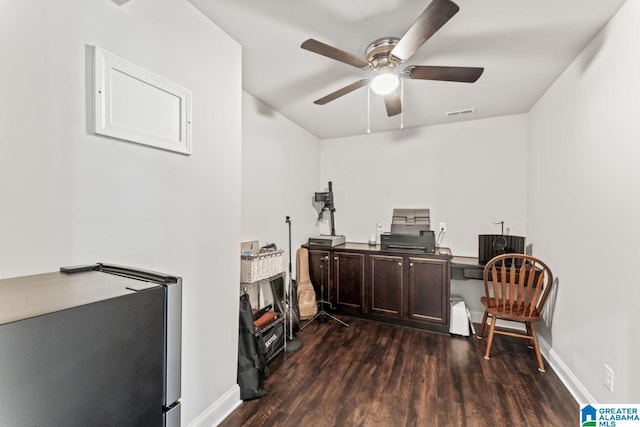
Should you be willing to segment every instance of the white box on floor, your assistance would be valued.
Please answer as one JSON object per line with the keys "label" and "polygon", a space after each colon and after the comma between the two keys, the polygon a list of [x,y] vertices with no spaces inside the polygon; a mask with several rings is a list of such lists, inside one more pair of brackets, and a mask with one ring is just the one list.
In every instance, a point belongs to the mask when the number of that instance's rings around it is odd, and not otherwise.
{"label": "white box on floor", "polygon": [[464,301],[461,297],[453,296],[450,299],[451,304],[450,319],[450,328],[449,332],[452,334],[464,336],[469,336],[469,321],[466,306]]}

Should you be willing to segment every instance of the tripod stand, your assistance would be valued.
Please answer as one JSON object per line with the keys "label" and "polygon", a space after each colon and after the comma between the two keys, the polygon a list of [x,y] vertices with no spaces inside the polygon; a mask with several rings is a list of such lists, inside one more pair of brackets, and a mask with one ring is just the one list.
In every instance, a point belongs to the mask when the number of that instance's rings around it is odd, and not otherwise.
{"label": "tripod stand", "polygon": [[326,311],[325,312],[324,305],[328,304],[330,308],[333,308],[331,302],[324,299],[324,262],[329,259],[326,256],[320,259],[321,285],[320,287],[321,291],[321,297],[317,303],[320,308],[316,314],[303,326],[300,329],[301,331],[314,321],[316,319],[321,322],[325,322],[328,320],[327,318],[331,319],[337,322],[346,327],[350,326],[349,325]]}

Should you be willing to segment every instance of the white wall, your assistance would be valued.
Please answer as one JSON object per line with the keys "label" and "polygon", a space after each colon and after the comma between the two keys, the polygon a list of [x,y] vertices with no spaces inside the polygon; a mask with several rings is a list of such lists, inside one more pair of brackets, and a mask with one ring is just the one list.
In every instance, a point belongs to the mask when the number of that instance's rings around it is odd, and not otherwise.
{"label": "white wall", "polygon": [[317,233],[315,225],[317,213],[312,204],[314,191],[320,191],[319,183],[319,142],[317,138],[272,109],[250,94],[243,92],[242,159],[242,222],[241,232],[242,240],[259,240],[261,245],[274,242],[279,248],[285,249],[285,269],[288,269],[288,226],[285,222],[286,215],[291,218],[292,242],[292,268],[295,276],[295,250],[307,241],[310,236]]}
{"label": "white wall", "polygon": [[[235,249],[240,239],[240,202],[241,48],[185,0],[133,0],[120,7],[108,0],[67,0],[63,2],[4,0],[0,12],[0,59],[2,66],[0,113],[0,278],[58,270],[59,266],[102,261],[179,274],[184,278],[183,324],[183,426],[202,416],[216,419],[225,404],[237,403],[236,369],[237,361],[237,283],[240,265]],[[96,45],[193,91],[193,156],[185,156],[87,133],[86,45]],[[224,58],[225,67],[219,67],[220,58]]]}
{"label": "white wall", "polygon": [[504,220],[512,235],[523,235],[526,225],[526,151],[527,131],[525,114],[399,131],[325,140],[321,144],[321,182],[333,181],[336,202],[336,233],[346,235],[348,241],[366,242],[370,234],[374,234],[377,221],[381,220],[385,231],[389,231],[393,208],[430,208],[431,228],[436,231],[439,222],[447,223],[447,233],[441,245],[451,248],[456,255],[478,256],[478,234],[499,233],[501,227],[492,224]]}
{"label": "white wall", "polygon": [[[336,209],[336,233],[346,235],[348,241],[366,242],[380,219],[385,231],[389,231],[393,208],[430,208],[431,228],[436,231],[439,222],[447,223],[447,232],[440,246],[451,248],[455,255],[478,256],[478,234],[500,233],[500,226],[493,224],[503,220],[511,235],[526,235],[526,192],[527,115],[513,115],[503,117],[398,131],[327,140],[321,141],[321,176],[325,186],[327,181],[333,181]],[[481,282],[476,280],[451,281],[451,294],[463,297],[474,318],[481,319],[483,307],[479,300],[484,291]],[[329,229],[326,221],[321,232],[328,233]]]}
{"label": "white wall", "polygon": [[[545,258],[559,281],[553,321],[542,333],[556,354],[584,387],[583,401],[631,403],[640,401],[640,370],[637,365],[640,291],[636,271],[640,230],[640,122],[637,117],[640,106],[640,59],[637,42],[640,38],[640,3],[629,1],[561,76],[530,112],[530,148],[528,154],[528,237],[533,240],[534,253]],[[603,386],[603,366],[606,362],[615,372],[615,392],[611,393]]]}

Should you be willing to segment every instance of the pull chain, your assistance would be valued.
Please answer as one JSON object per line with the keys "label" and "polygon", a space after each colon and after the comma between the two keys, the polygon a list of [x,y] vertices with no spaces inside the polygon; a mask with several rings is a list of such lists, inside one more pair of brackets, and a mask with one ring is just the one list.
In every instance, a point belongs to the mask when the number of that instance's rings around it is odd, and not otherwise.
{"label": "pull chain", "polygon": [[404,79],[400,78],[400,87],[401,109],[400,126],[400,130],[404,130]]}
{"label": "pull chain", "polygon": [[370,126],[370,107],[371,89],[370,84],[368,85],[367,94],[368,94],[367,99],[367,128],[366,133],[369,134],[371,133]]}

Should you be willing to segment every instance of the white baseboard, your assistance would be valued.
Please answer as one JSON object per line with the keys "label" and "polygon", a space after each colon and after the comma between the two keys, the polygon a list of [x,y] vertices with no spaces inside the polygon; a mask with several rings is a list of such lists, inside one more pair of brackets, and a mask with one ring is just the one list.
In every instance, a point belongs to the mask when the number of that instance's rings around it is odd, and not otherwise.
{"label": "white baseboard", "polygon": [[[542,337],[538,334],[538,341],[542,355],[545,360],[554,371],[564,385],[578,404],[592,404],[597,403],[585,387],[581,383],[564,362]],[[474,323],[481,323],[484,312],[471,312],[471,318]],[[518,325],[517,329],[525,330],[525,328],[516,322],[512,324],[504,324],[499,320],[496,326],[511,327],[514,325]]]}
{"label": "white baseboard", "polygon": [[593,397],[557,354],[541,336],[538,336],[538,342],[543,356],[546,361],[552,368],[561,381],[579,405],[586,404],[592,404],[597,403]]}
{"label": "white baseboard", "polygon": [[483,314],[485,313],[481,312],[472,311],[470,312],[472,321],[479,324],[482,322]]}
{"label": "white baseboard", "polygon": [[214,427],[221,423],[228,415],[242,403],[240,399],[240,389],[237,384],[215,402],[201,414],[194,421],[190,423],[188,427]]}

